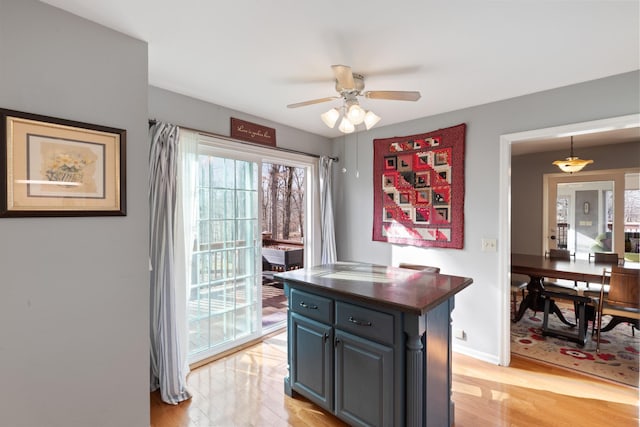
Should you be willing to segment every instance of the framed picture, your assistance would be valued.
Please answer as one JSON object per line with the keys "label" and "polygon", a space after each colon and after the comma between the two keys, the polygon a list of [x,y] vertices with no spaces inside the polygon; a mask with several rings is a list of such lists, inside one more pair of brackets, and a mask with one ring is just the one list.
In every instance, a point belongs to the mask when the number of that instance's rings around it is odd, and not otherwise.
{"label": "framed picture", "polygon": [[107,216],[126,215],[126,181],[125,177],[126,131],[113,128],[4,109],[0,109],[0,217],[65,216]]}

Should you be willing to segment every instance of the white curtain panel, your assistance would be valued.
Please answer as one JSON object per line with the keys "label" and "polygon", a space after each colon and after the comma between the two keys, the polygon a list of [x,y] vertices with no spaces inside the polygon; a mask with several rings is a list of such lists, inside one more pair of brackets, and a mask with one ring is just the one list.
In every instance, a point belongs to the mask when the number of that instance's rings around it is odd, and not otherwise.
{"label": "white curtain panel", "polygon": [[332,167],[334,160],[326,156],[321,156],[319,160],[319,178],[320,192],[321,236],[321,264],[334,263],[337,261],[334,220],[332,201]]}
{"label": "white curtain panel", "polygon": [[193,244],[197,237],[195,223],[198,204],[197,180],[198,166],[198,134],[194,132],[180,129],[178,146],[179,150],[178,173],[177,199],[175,229],[175,259],[176,287],[175,291],[176,301],[176,318],[181,344],[180,349],[183,362],[183,368],[185,375],[189,373],[188,353],[189,347],[188,318],[188,294],[191,281],[192,268]]}
{"label": "white curtain panel", "polygon": [[[150,170],[149,193],[150,215],[150,342],[151,372],[150,383],[152,391],[160,389],[162,400],[167,403],[176,404],[191,397],[186,388],[185,351],[186,319],[186,300],[185,265],[176,269],[176,265],[184,263],[184,255],[176,256],[176,228],[177,217],[177,203],[178,189],[181,181],[178,177],[179,149],[179,130],[177,126],[159,122],[150,128]],[[179,248],[184,245],[183,240],[179,239]]]}

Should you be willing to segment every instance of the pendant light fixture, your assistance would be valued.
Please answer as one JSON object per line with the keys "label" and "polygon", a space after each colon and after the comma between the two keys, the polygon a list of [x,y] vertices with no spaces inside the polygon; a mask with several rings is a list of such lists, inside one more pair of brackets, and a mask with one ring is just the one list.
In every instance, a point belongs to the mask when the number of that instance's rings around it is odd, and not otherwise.
{"label": "pendant light fixture", "polygon": [[566,159],[562,160],[557,160],[552,163],[557,166],[564,172],[568,173],[572,173],[577,172],[581,170],[587,165],[593,163],[593,160],[585,160],[581,159],[574,155],[573,146],[573,136],[571,136],[570,155]]}

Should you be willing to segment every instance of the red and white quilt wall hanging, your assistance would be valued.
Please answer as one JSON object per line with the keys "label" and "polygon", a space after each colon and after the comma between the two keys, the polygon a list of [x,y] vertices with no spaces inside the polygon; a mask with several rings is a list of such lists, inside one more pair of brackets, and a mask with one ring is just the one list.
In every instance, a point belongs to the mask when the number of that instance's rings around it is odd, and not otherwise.
{"label": "red and white quilt wall hanging", "polygon": [[463,248],[464,206],[464,154],[466,123],[422,134],[374,140],[374,163],[373,167],[374,187],[374,207],[373,240],[425,247]]}

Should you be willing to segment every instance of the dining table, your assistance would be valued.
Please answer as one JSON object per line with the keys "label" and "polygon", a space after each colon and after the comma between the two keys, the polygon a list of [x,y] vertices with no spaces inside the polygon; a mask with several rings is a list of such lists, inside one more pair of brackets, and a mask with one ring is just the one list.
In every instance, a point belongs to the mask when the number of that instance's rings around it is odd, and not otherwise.
{"label": "dining table", "polygon": [[[518,323],[528,308],[540,312],[545,312],[545,301],[543,297],[544,287],[544,280],[549,277],[589,283],[603,283],[603,268],[610,268],[610,264],[596,263],[588,260],[576,259],[565,260],[547,257],[543,255],[536,255],[512,253],[511,258],[511,272],[531,277],[527,286],[527,294],[521,303],[513,321]],[[561,321],[570,326],[575,326],[566,319],[553,300],[549,308],[550,312],[556,314]],[[604,277],[605,284],[609,277]]]}

